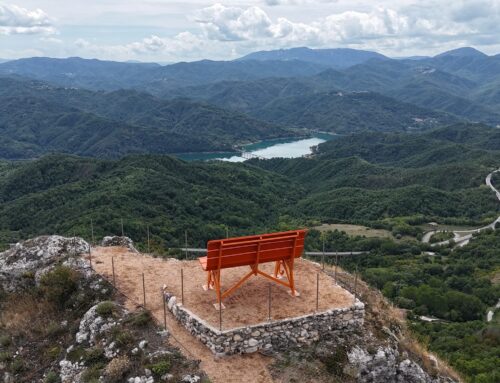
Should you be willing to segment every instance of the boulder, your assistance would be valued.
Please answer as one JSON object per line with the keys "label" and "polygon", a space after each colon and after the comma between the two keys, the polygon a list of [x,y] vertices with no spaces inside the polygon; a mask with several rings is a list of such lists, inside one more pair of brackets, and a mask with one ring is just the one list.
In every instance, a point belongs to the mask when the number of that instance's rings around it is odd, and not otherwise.
{"label": "boulder", "polygon": [[54,235],[52,236],[41,236],[18,243],[0,254],[0,286],[8,292],[14,292],[19,288],[25,286],[28,282],[39,281],[40,277],[60,262],[64,261],[71,267],[81,271],[85,275],[91,276],[92,272],[88,263],[82,259],[77,257],[82,254],[88,253],[89,249],[89,244],[84,240],[77,237],[70,238]]}
{"label": "boulder", "polygon": [[106,247],[118,246],[127,248],[131,251],[134,252],[138,252],[136,248],[134,246],[133,242],[129,237],[123,236],[107,236],[105,237],[104,237],[100,244],[101,246]]}

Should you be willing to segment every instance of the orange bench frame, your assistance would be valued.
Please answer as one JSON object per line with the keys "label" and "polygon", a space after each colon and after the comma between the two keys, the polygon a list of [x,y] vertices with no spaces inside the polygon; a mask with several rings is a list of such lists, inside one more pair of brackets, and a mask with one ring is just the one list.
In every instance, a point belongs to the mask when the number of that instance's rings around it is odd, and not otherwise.
{"label": "orange bench frame", "polygon": [[[291,231],[214,240],[209,241],[207,245],[207,256],[199,258],[203,270],[207,271],[207,283],[203,289],[216,289],[217,304],[222,304],[222,300],[232,293],[253,275],[261,275],[277,283],[290,288],[291,296],[299,296],[295,288],[294,273],[294,259],[303,255],[304,243],[307,230],[295,230]],[[221,270],[225,268],[239,267],[241,266],[250,266],[251,271],[223,293],[221,291]],[[267,274],[259,269],[259,264],[275,262],[274,274]],[[286,273],[287,281],[280,280]]]}

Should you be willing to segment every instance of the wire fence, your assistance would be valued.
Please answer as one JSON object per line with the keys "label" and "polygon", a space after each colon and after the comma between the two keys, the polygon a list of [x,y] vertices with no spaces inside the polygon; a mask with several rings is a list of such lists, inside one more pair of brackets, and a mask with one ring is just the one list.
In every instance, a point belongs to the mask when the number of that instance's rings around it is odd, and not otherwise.
{"label": "wire fence", "polygon": [[[358,273],[356,268],[352,284],[339,283],[340,273],[346,274],[342,266],[342,260],[348,257],[356,257],[364,255],[369,252],[350,251],[346,252],[332,251],[326,251],[324,241],[321,251],[305,251],[304,256],[320,263],[321,267],[316,276],[315,296],[309,309],[310,313],[318,312],[320,308],[320,298],[325,287],[321,282],[320,274],[326,273],[335,282],[353,294],[355,303],[357,295],[357,283]],[[142,289],[142,302],[138,302],[140,298],[132,298],[118,288],[119,278],[117,277],[115,257],[111,257],[111,274],[110,278],[102,276],[114,287],[116,292],[135,304],[149,310],[148,305],[146,287],[146,277],[144,270],[138,275]],[[173,256],[182,260],[194,260],[205,255],[206,249],[189,247],[189,240],[188,231],[184,230],[183,246],[169,249]],[[267,294],[267,317],[262,319],[269,322],[273,322],[273,314],[276,310],[277,301],[273,299],[273,286],[269,283]],[[167,328],[167,310],[174,319],[173,314],[167,309],[163,291],[159,288],[163,305],[163,321],[152,315],[157,325]],[[179,280],[180,290],[180,302],[184,306],[189,299],[185,292],[185,279],[184,270],[181,269]],[[149,255],[158,255],[151,251],[151,238],[150,225],[145,223],[145,249]],[[90,220],[89,232],[91,244],[96,245],[94,221]],[[224,324],[223,305],[219,303],[219,331],[225,328]],[[126,221],[120,219],[119,231],[122,236],[127,236]],[[90,267],[94,270],[92,257],[91,250],[89,250],[89,258]],[[225,230],[226,237],[229,237],[229,229],[226,225]],[[334,269],[327,272],[325,264]],[[180,341],[173,336],[176,341],[181,345]]]}

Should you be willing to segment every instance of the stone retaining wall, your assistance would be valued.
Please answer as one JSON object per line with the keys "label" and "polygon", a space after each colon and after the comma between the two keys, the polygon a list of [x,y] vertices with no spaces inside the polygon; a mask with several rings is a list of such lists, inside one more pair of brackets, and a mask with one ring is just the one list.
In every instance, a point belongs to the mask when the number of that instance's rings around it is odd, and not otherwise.
{"label": "stone retaining wall", "polygon": [[269,351],[276,350],[283,350],[296,345],[309,345],[320,339],[330,338],[349,335],[347,334],[361,329],[364,318],[364,304],[358,300],[351,307],[339,309],[331,309],[323,312],[257,324],[251,326],[235,328],[219,331],[178,303],[176,297],[169,294],[164,294],[168,304],[168,308],[180,323],[194,336],[207,346],[216,355],[226,355],[242,353],[251,353],[261,350]]}

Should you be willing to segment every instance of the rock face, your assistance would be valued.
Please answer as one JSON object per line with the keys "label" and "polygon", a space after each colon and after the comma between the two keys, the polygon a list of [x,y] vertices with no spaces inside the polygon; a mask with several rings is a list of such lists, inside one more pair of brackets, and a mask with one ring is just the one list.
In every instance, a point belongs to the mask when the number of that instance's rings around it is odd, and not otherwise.
{"label": "rock face", "polygon": [[82,239],[77,237],[69,238],[53,235],[55,236],[43,236],[17,243],[8,250],[4,252],[0,253],[0,285],[6,292],[13,292],[18,288],[23,286],[34,279],[38,281],[42,275],[52,268],[54,264],[65,259],[69,256],[75,256],[66,260],[67,265],[83,272],[84,275],[91,273],[89,265],[84,261],[76,256],[84,253],[88,253],[89,249],[89,244]]}
{"label": "rock face", "polygon": [[[86,312],[80,322],[79,329],[76,335],[76,342],[79,344],[84,344],[88,346],[91,346],[95,345],[95,341],[97,336],[102,333],[108,331],[118,324],[113,317],[104,318],[97,313],[97,309],[98,305],[95,305]],[[120,306],[116,305],[114,309],[120,311],[122,316],[127,312]]]}
{"label": "rock face", "polygon": [[133,242],[129,237],[123,236],[107,236],[105,237],[104,237],[100,244],[100,245],[104,247],[119,246],[128,248],[130,251],[134,252],[138,252],[136,248],[134,247]]}
{"label": "rock face", "polygon": [[350,375],[359,382],[388,383],[437,383],[447,381],[440,378],[433,378],[428,374],[416,363],[407,358],[402,358],[397,349],[389,346],[378,348],[375,354],[371,355],[365,350],[359,347],[354,347],[348,354],[348,363],[344,369],[347,375]]}

